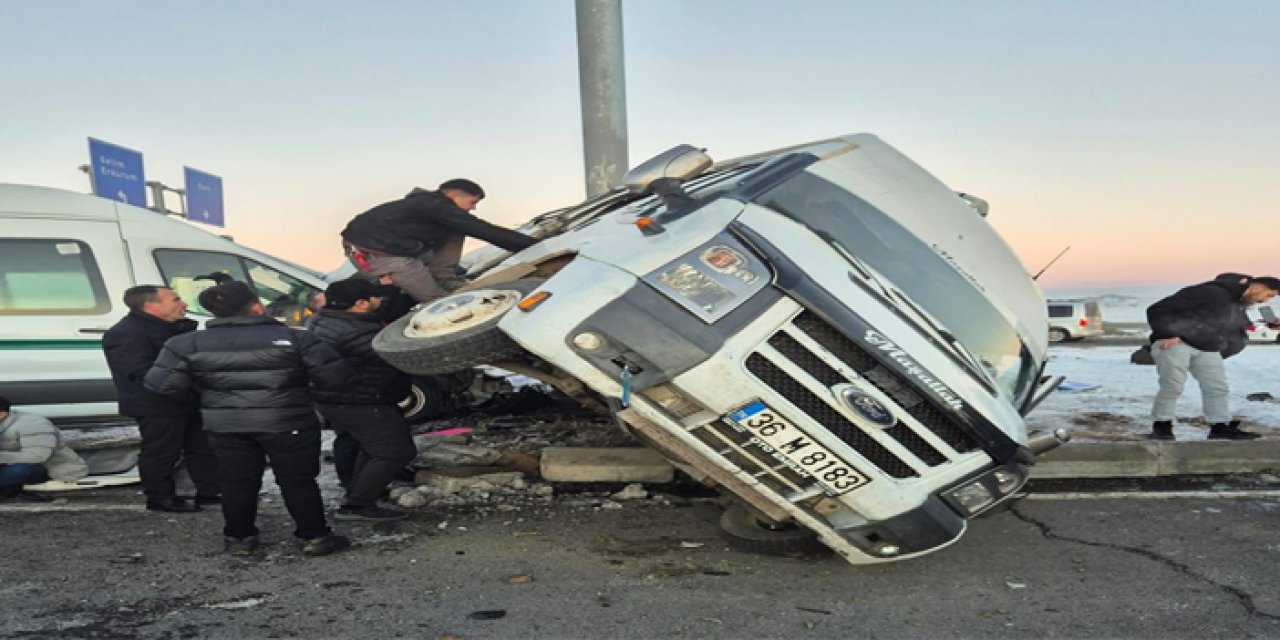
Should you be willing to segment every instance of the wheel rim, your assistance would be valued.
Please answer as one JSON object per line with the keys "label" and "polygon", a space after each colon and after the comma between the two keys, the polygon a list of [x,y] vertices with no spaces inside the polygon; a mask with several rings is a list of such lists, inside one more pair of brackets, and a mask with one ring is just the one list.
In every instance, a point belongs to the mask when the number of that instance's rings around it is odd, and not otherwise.
{"label": "wheel rim", "polygon": [[447,335],[485,324],[515,307],[524,294],[517,290],[483,289],[449,296],[430,304],[416,312],[405,328],[404,336],[412,338],[426,338]]}
{"label": "wheel rim", "polygon": [[1065,332],[1056,329],[1049,332],[1049,342],[1062,342],[1065,340],[1066,336]]}

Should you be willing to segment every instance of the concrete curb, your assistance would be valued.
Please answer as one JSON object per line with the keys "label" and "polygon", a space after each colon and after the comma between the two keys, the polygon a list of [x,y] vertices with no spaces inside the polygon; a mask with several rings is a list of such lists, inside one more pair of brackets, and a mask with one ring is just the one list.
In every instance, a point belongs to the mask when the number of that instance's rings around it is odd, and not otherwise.
{"label": "concrete curb", "polygon": [[1280,440],[1264,439],[1246,442],[1230,441],[1150,442],[1090,442],[1068,443],[1043,455],[1031,470],[1032,479],[1124,478],[1245,473],[1258,473],[1280,469]]}

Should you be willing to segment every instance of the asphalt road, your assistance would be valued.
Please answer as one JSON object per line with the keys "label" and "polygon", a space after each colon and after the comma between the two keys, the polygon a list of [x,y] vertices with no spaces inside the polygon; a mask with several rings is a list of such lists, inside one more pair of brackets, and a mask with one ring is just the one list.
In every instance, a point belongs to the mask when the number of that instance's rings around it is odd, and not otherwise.
{"label": "asphalt road", "polygon": [[347,553],[324,558],[304,558],[289,538],[287,520],[278,504],[267,504],[262,521],[266,545],[253,560],[234,559],[221,554],[217,512],[178,516],[142,512],[133,489],[104,490],[51,508],[84,510],[37,512],[43,505],[1,503],[0,638],[352,637],[571,638],[632,637],[1127,638],[1280,637],[1279,499],[1257,489],[1274,489],[1265,482],[1244,488],[1250,497],[1227,499],[1204,496],[1164,498],[1144,487],[1116,498],[1099,497],[1091,487],[1049,485],[1005,511],[977,519],[958,544],[918,560],[855,568],[832,556],[785,558],[756,556],[730,550],[718,539],[717,508],[706,499],[629,502],[621,510],[599,510],[570,495],[550,505],[488,516],[427,510],[402,523],[343,526],[359,544]]}

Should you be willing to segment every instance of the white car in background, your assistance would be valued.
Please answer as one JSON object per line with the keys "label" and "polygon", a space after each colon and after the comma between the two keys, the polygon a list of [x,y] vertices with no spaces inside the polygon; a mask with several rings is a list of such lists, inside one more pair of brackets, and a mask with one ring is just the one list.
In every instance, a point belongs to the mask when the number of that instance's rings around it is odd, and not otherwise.
{"label": "white car in background", "polygon": [[1048,300],[1047,304],[1048,324],[1048,338],[1050,343],[1058,343],[1102,336],[1104,332],[1101,307],[1096,300]]}

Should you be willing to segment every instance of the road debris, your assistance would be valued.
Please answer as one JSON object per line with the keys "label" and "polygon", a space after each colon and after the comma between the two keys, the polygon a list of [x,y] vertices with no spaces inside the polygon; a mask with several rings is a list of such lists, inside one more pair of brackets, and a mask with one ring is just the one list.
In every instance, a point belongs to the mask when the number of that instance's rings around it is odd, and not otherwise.
{"label": "road debris", "polygon": [[614,500],[622,501],[631,500],[640,500],[648,498],[650,496],[641,483],[630,483],[625,488],[610,497]]}

